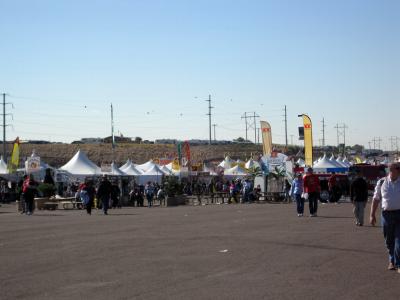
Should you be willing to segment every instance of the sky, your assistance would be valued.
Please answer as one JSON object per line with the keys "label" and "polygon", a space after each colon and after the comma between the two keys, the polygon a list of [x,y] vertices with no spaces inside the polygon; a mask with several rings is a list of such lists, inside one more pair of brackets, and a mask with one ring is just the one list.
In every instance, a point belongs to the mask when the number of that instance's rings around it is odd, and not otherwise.
{"label": "sky", "polygon": [[[390,137],[399,137],[400,87],[400,1],[378,0],[297,0],[257,1],[248,0],[178,1],[170,0],[128,1],[116,0],[104,1],[0,0],[0,93],[6,93],[7,111],[7,141],[17,138],[69,142],[87,137],[103,137],[111,135],[110,104],[114,109],[115,134],[152,140],[161,138],[188,139],[209,139],[207,98],[212,95],[212,117],[217,139],[230,140],[245,136],[244,112],[258,115],[256,126],[261,119],[271,123],[274,143],[285,143],[284,106],[287,106],[289,144],[298,144],[299,114],[308,114],[313,122],[314,145],[321,145],[323,118],[325,122],[326,144],[337,145],[336,125],[346,124],[346,144],[374,145],[371,140],[381,138],[380,147],[385,150],[391,150]],[[248,132],[249,139],[254,139],[254,129]]]}

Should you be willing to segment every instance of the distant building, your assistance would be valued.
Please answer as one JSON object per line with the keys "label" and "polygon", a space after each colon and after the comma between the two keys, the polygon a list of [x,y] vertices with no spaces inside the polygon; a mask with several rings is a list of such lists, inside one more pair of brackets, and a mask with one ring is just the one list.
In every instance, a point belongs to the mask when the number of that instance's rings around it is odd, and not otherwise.
{"label": "distant building", "polygon": [[153,142],[156,144],[172,144],[174,145],[178,143],[178,140],[174,139],[157,139]]}
{"label": "distant building", "polygon": [[104,142],[104,139],[100,138],[82,138],[81,141],[83,144],[100,144]]}

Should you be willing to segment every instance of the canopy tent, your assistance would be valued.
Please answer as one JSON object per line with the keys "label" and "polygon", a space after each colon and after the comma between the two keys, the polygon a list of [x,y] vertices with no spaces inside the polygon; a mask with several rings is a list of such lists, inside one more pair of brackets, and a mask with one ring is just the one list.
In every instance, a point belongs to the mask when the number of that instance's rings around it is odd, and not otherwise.
{"label": "canopy tent", "polygon": [[228,156],[226,156],[224,160],[218,165],[219,168],[228,169],[232,168],[232,165],[236,162],[233,160]]}
{"label": "canopy tent", "polygon": [[251,159],[245,163],[245,168],[247,169],[251,169],[260,168],[260,166],[259,162],[255,161],[252,159]]}
{"label": "canopy tent", "polygon": [[5,175],[9,174],[8,168],[6,163],[5,162],[3,158],[3,156],[1,156],[0,159],[0,175]]}
{"label": "canopy tent", "polygon": [[83,176],[87,176],[102,175],[101,170],[98,166],[88,159],[88,158],[85,153],[80,150],[78,150],[78,152],[72,157],[70,161],[60,168],[60,170],[65,171],[74,176],[85,177]]}
{"label": "canopy tent", "polygon": [[156,165],[153,166],[153,167],[139,176],[138,177],[139,184],[141,184],[143,185],[148,182],[156,182],[160,184],[161,184],[162,180],[162,177],[165,175],[163,171]]}
{"label": "canopy tent", "polygon": [[116,166],[114,162],[112,163],[111,164],[111,171],[109,172],[104,172],[103,174],[109,175],[112,176],[126,176],[126,173],[122,171]]}
{"label": "canopy tent", "polygon": [[126,163],[119,168],[121,171],[125,171],[123,170],[129,168],[132,164],[132,162],[129,158]]}
{"label": "canopy tent", "polygon": [[343,158],[340,156],[338,156],[338,158],[336,160],[337,163],[343,167],[347,168],[348,166],[344,163],[343,162]]}
{"label": "canopy tent", "polygon": [[329,160],[332,164],[339,168],[342,168],[343,166],[341,163],[337,162],[337,161],[333,153],[332,154]]}
{"label": "canopy tent", "polygon": [[224,176],[227,177],[243,177],[248,176],[248,172],[244,169],[237,165],[237,166],[234,167],[226,170],[224,172]]}
{"label": "canopy tent", "polygon": [[149,160],[149,161],[143,164],[134,166],[137,167],[135,168],[143,172],[144,173],[151,169],[155,166],[157,165],[152,161],[154,160]]}
{"label": "canopy tent", "polygon": [[131,163],[128,167],[123,169],[123,171],[126,175],[131,176],[139,176],[143,173],[140,171]]}
{"label": "canopy tent", "polygon": [[160,170],[164,172],[164,174],[168,176],[173,174],[172,170],[171,170],[166,166],[165,165],[161,167]]}
{"label": "canopy tent", "polygon": [[334,173],[332,172],[342,173],[346,172],[348,169],[349,168],[341,167],[340,167],[332,162],[331,160],[326,157],[326,153],[318,162],[314,164],[313,168],[315,173]]}
{"label": "canopy tent", "polygon": [[351,164],[347,158],[348,157],[345,157],[342,162],[344,164],[348,167],[352,166],[351,165]]}
{"label": "canopy tent", "polygon": [[167,168],[173,175],[178,176],[180,175],[180,170],[177,170],[173,169],[173,162],[172,162],[168,164],[163,167]]}
{"label": "canopy tent", "polygon": [[296,162],[296,164],[300,167],[305,167],[305,161],[301,158],[299,158]]}

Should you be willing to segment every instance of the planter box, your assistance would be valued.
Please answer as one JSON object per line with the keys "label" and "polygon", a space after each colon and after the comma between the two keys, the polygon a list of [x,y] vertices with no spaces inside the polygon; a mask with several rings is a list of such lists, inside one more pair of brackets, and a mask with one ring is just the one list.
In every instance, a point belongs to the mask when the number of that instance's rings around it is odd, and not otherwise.
{"label": "planter box", "polygon": [[185,205],[186,203],[186,197],[183,195],[178,195],[180,196],[167,197],[166,200],[166,206],[172,206]]}
{"label": "planter box", "polygon": [[35,198],[34,201],[35,208],[41,210],[45,208],[45,207],[44,203],[47,202],[51,202],[50,198],[46,197],[42,197],[44,198]]}

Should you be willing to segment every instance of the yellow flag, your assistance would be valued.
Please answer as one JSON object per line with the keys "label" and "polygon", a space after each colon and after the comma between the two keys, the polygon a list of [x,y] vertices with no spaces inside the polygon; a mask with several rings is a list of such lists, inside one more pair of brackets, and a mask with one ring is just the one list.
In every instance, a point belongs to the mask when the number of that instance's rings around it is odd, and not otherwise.
{"label": "yellow flag", "polygon": [[312,167],[313,165],[313,146],[312,127],[312,123],[310,117],[304,114],[302,115],[304,127],[304,140],[305,162],[306,166],[308,166]]}
{"label": "yellow flag", "polygon": [[272,138],[271,127],[269,123],[265,121],[262,121],[260,122],[262,134],[263,148],[263,154],[266,155],[270,155],[272,151]]}
{"label": "yellow flag", "polygon": [[179,159],[178,158],[174,159],[174,160],[172,164],[172,169],[176,171],[179,171],[180,170]]}
{"label": "yellow flag", "polygon": [[353,158],[356,160],[354,161],[358,164],[361,164],[362,162],[361,158],[357,156]]}
{"label": "yellow flag", "polygon": [[19,165],[19,143],[20,145],[19,137],[17,137],[14,143],[13,149],[11,157],[11,161],[9,162],[8,167],[9,173],[15,173]]}

